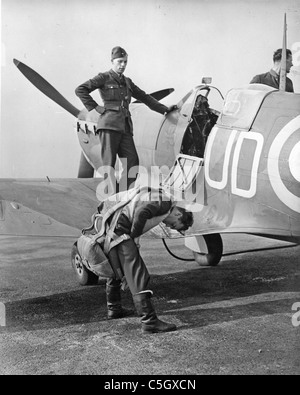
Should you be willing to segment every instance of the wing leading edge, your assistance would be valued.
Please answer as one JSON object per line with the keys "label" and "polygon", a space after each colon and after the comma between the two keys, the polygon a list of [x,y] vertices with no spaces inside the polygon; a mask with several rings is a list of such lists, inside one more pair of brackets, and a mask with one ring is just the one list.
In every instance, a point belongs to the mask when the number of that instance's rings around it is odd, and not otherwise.
{"label": "wing leading edge", "polygon": [[101,179],[93,178],[95,179],[68,179],[50,180],[52,181],[34,179],[30,180],[4,179],[0,179],[0,235],[31,236],[65,236],[69,237],[78,236],[83,228],[90,225],[92,215],[95,211],[99,202],[97,198],[96,191]]}

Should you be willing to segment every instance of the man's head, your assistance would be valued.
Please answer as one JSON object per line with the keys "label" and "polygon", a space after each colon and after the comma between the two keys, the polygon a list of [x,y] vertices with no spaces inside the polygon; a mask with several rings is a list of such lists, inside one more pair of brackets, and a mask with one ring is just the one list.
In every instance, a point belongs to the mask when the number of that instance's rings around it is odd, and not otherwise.
{"label": "man's head", "polygon": [[126,68],[128,60],[128,55],[126,51],[122,48],[119,46],[117,46],[112,49],[111,57],[112,67],[112,68],[115,72],[119,74],[123,74]]}
{"label": "man's head", "polygon": [[[286,52],[286,72],[289,73],[292,66],[293,66],[293,62],[292,53],[290,49],[287,49]],[[273,55],[273,61],[275,66],[280,67],[282,56],[282,49],[279,49],[275,51]]]}
{"label": "man's head", "polygon": [[166,226],[177,231],[182,232],[186,231],[188,228],[192,226],[194,221],[192,212],[190,212],[183,208],[176,206],[174,206],[169,215],[165,218],[163,222],[167,225]]}

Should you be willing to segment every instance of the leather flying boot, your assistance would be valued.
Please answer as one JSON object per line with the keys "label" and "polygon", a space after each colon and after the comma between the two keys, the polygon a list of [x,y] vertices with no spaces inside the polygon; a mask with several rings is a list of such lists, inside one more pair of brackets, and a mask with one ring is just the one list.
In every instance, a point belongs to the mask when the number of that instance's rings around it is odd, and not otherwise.
{"label": "leather flying boot", "polygon": [[166,323],[160,320],[157,316],[155,312],[154,307],[151,301],[152,291],[148,290],[141,293],[139,293],[133,296],[134,303],[138,314],[141,318],[142,328],[143,333],[154,333],[174,331],[177,329],[175,325]]}
{"label": "leather flying boot", "polygon": [[110,319],[114,319],[123,318],[128,316],[133,315],[134,311],[130,309],[126,309],[122,307],[121,302],[121,298],[120,285],[110,285],[106,284],[106,288],[107,310],[107,318]]}

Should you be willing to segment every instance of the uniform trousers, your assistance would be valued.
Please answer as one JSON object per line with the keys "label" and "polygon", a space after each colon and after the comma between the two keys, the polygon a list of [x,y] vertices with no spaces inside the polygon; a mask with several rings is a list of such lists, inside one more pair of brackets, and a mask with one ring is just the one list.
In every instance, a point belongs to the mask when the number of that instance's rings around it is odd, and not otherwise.
{"label": "uniform trousers", "polygon": [[[149,279],[150,281],[150,276],[145,264],[133,239],[130,239],[122,242],[111,250],[108,255],[109,260],[113,261],[116,263],[118,262],[122,270],[127,282],[129,288],[132,295],[139,293],[148,289]],[[120,285],[120,281],[113,279],[108,279],[106,284],[113,286]]]}
{"label": "uniform trousers", "polygon": [[[104,168],[103,170],[108,175],[104,178],[111,177],[112,181],[115,179],[114,172],[117,156],[121,159],[123,169],[121,177],[115,191],[116,192],[127,190],[136,179],[138,170],[136,169],[139,165],[139,160],[132,134],[130,132],[130,128],[127,121],[124,133],[105,129],[98,130],[100,142],[100,153],[102,161],[102,167],[110,167],[110,173]],[[98,170],[101,175],[101,169],[98,169]]]}

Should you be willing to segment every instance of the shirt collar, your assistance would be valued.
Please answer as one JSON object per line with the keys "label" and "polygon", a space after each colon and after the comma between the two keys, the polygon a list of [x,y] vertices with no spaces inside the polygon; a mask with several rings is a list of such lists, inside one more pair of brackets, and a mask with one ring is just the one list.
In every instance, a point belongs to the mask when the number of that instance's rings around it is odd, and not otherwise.
{"label": "shirt collar", "polygon": [[123,74],[119,74],[115,71],[112,69],[111,68],[111,73],[116,77],[121,80],[123,79]]}

